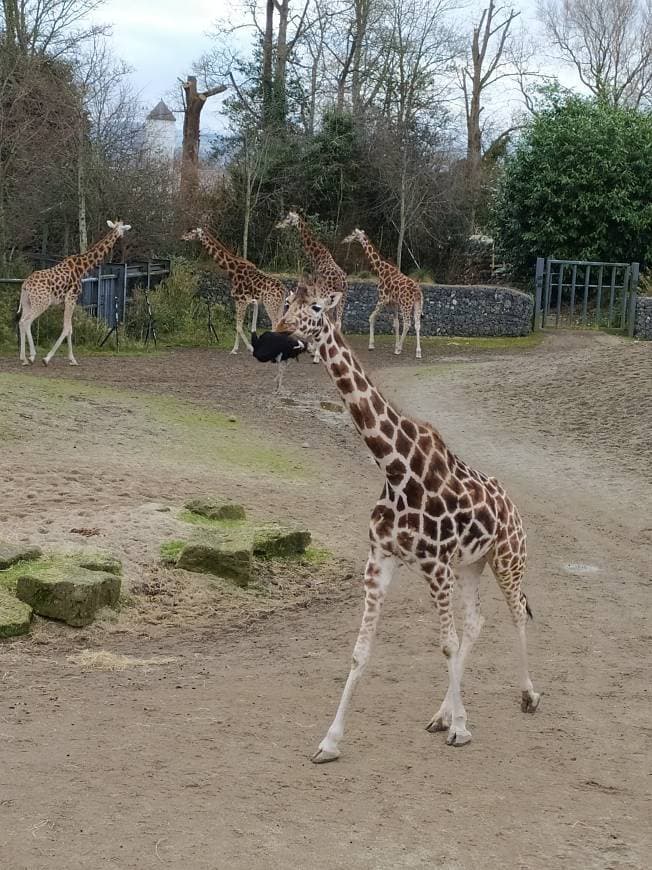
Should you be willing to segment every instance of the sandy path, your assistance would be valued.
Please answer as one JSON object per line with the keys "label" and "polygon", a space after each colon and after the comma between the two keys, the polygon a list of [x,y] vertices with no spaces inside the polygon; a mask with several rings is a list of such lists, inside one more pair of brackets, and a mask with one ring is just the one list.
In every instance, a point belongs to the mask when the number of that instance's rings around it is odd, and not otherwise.
{"label": "sandy path", "polygon": [[[359,620],[359,600],[279,616],[238,636],[209,628],[191,633],[169,631],[153,638],[111,638],[111,649],[136,655],[173,655],[175,663],[146,670],[88,674],[66,661],[66,643],[6,645],[0,655],[3,699],[0,716],[0,853],[10,870],[105,868],[367,868],[644,868],[650,865],[649,692],[651,493],[642,476],[650,462],[627,442],[650,446],[651,419],[640,407],[619,425],[624,391],[632,403],[652,379],[650,348],[585,336],[554,336],[542,349],[526,354],[436,361],[432,372],[407,365],[379,371],[377,378],[405,409],[434,421],[458,453],[504,480],[527,520],[532,560],[526,588],[536,616],[529,634],[534,685],[545,694],[536,717],[525,717],[518,708],[511,626],[491,580],[484,580],[483,610],[488,621],[469,665],[465,695],[474,742],[458,751],[422,729],[445,690],[445,665],[436,645],[435,621],[423,583],[405,572],[389,596],[375,653],[351,714],[343,757],[336,764],[315,767],[307,761],[334,712]],[[381,482],[349,431],[303,419],[288,408],[285,438],[290,445],[308,440],[333,467],[328,485],[300,484],[317,529],[361,561],[367,516]],[[550,372],[565,372],[565,390],[594,404],[587,437],[570,430],[577,403],[561,398]],[[307,389],[329,391],[312,368],[306,368]],[[586,376],[593,368],[600,383],[598,404]],[[271,410],[267,425],[281,432],[284,419]],[[634,365],[640,375],[638,393],[625,376]],[[203,471],[185,468],[183,476],[191,487]]]}

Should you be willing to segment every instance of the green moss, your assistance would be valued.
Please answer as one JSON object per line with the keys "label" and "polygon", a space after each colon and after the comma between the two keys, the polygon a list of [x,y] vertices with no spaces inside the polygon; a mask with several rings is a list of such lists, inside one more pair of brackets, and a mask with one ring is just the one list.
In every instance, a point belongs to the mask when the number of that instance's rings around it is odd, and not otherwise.
{"label": "green moss", "polygon": [[8,593],[0,590],[0,640],[28,633],[32,614],[32,608]]}
{"label": "green moss", "polygon": [[160,554],[163,561],[168,564],[174,564],[186,543],[184,540],[175,539],[162,543],[160,547]]}
{"label": "green moss", "polygon": [[0,588],[15,594],[19,577],[28,573],[37,576],[46,574],[52,570],[63,572],[72,568],[83,568],[89,571],[96,571],[110,573],[116,576],[120,576],[122,567],[120,561],[108,554],[91,551],[72,551],[67,553],[53,553],[44,555],[36,560],[22,560],[12,565],[8,569],[0,571]]}
{"label": "green moss", "polygon": [[194,515],[221,521],[225,520],[240,521],[247,519],[244,507],[240,504],[235,503],[222,499],[200,498],[196,498],[186,502],[185,507],[186,511]]}
{"label": "green moss", "polygon": [[33,570],[38,563],[28,564],[24,572],[18,576],[16,594],[19,599],[29,605],[39,615],[63,621],[72,626],[84,626],[91,623],[99,609],[106,606],[114,606],[119,598],[121,582],[119,578],[113,574],[85,569],[69,561],[65,566],[57,565]]}
{"label": "green moss", "polygon": [[227,529],[236,527],[242,524],[243,520],[219,519],[215,519],[198,514],[188,510],[182,510],[178,515],[178,519],[192,525],[201,526],[218,529]]}

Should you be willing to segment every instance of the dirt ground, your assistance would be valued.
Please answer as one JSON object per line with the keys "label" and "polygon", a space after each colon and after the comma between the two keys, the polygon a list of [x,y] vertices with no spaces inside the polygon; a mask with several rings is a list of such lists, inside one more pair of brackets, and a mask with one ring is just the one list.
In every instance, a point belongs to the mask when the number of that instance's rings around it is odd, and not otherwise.
{"label": "dirt ground", "polygon": [[[37,627],[33,637],[0,645],[0,864],[8,870],[304,868],[492,870],[496,868],[648,868],[652,862],[650,779],[650,585],[652,561],[652,346],[603,335],[560,332],[536,347],[487,349],[464,341],[429,342],[422,363],[392,357],[385,345],[372,356],[354,341],[377,384],[405,411],[434,422],[455,452],[506,483],[529,528],[530,565],[526,589],[536,617],[529,630],[532,677],[543,701],[534,717],[520,713],[511,624],[491,577],[483,578],[483,609],[487,622],[466,671],[464,695],[474,742],[457,750],[423,729],[446,689],[446,669],[425,584],[405,571],[389,594],[373,658],[354,703],[340,761],[317,767],[308,761],[336,711],[361,613],[360,584],[335,571],[331,589],[310,590],[288,608],[262,605],[241,619],[243,602],[175,586],[163,604],[146,590],[173,582],[157,561],[159,543],[179,530],[173,508],[198,491],[239,498],[256,517],[283,512],[308,523],[320,542],[362,572],[368,516],[383,482],[344,416],[318,406],[337,399],[324,371],[303,358],[286,375],[290,402],[272,396],[273,369],[217,350],[173,351],[147,357],[82,357],[82,366],[20,371],[14,359],[0,359],[0,539],[29,540],[46,548],[75,544],[79,527],[98,531],[88,542],[118,552],[137,602],[135,617],[84,631]],[[151,661],[117,671],[86,670],[74,656],[86,647]]]}

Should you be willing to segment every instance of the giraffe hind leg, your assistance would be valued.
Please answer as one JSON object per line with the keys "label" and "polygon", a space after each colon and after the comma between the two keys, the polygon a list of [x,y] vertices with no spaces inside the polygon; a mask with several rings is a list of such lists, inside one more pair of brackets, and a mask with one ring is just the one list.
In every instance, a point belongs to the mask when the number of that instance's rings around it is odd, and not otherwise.
{"label": "giraffe hind leg", "polygon": [[510,549],[510,554],[505,556],[494,555],[491,565],[495,577],[507,602],[517,634],[517,643],[519,666],[519,679],[521,691],[521,710],[526,713],[534,713],[540,702],[541,695],[535,691],[530,677],[528,663],[526,632],[527,621],[532,615],[525,595],[522,591],[522,583],[524,575],[524,559],[514,555]]}

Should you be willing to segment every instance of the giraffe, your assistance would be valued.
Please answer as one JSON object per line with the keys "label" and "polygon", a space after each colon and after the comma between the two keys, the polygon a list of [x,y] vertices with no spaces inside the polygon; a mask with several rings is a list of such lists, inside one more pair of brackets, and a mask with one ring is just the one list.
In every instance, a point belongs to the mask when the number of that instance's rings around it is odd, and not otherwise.
{"label": "giraffe", "polygon": [[231,353],[237,354],[241,336],[248,350],[252,352],[253,348],[243,329],[245,313],[250,303],[254,305],[251,331],[256,332],[259,301],[264,304],[273,328],[282,315],[286,291],[285,286],[278,280],[260,271],[249,261],[232,253],[216,238],[204,228],[199,227],[182,234],[182,240],[186,241],[199,240],[211,256],[230,277],[230,291],[235,304],[236,318],[236,332],[235,343]]}
{"label": "giraffe", "polygon": [[[386,478],[383,491],[371,514],[369,531],[370,547],[364,577],[365,598],[362,622],[353,652],[352,664],[335,717],[312,760],[319,764],[339,757],[345,717],[356,685],[365,669],[387,589],[401,564],[425,577],[440,621],[440,647],[447,661],[449,685],[443,702],[426,727],[431,732],[447,730],[447,744],[460,746],[472,740],[460,688],[466,659],[478,637],[484,621],[479,608],[479,582],[484,566],[488,562],[505,598],[519,639],[521,710],[534,713],[541,697],[534,691],[527,665],[526,622],[532,616],[522,585],[526,560],[526,537],[518,511],[499,481],[470,467],[447,447],[439,433],[429,424],[406,417],[390,404],[371,382],[340,333],[324,313],[337,304],[337,297],[321,293],[319,286],[300,286],[290,298],[289,306],[276,329],[295,338],[315,342],[330,375],[350,413],[355,426]],[[453,620],[452,595],[455,582],[459,584],[464,610],[463,634],[460,642]]]}
{"label": "giraffe", "polygon": [[[413,280],[405,275],[395,266],[381,257],[363,230],[356,229],[342,241],[346,244],[356,241],[362,246],[373,271],[379,276],[378,289],[379,295],[377,303],[369,318],[369,350],[373,350],[375,346],[374,327],[376,319],[383,307],[392,305],[395,309],[394,319],[395,337],[395,354],[400,356],[413,314],[416,337],[416,359],[422,359],[420,340],[420,320],[423,308],[423,293],[421,287]],[[403,327],[402,334],[399,339],[399,309],[403,319]]]}
{"label": "giraffe", "polygon": [[[276,225],[277,230],[293,226],[297,227],[306,253],[311,263],[315,277],[320,280],[320,284],[325,291],[342,294],[340,300],[335,310],[335,321],[338,329],[342,329],[343,312],[345,307],[348,288],[345,272],[335,261],[331,253],[317,238],[302,215],[292,209],[285,218]],[[313,363],[318,363],[320,359],[318,351],[314,350]]]}
{"label": "giraffe", "polygon": [[[43,364],[47,366],[63,341],[67,339],[69,364],[74,366],[78,365],[73,353],[72,342],[72,320],[75,307],[81,291],[81,279],[102,262],[118,241],[131,227],[121,221],[106,221],[111,231],[87,250],[77,255],[70,256],[51,268],[35,271],[23,282],[18,310],[20,341],[20,358],[22,365],[26,366],[35,362],[36,352],[31,331],[31,324],[52,305],[63,304],[64,308],[63,323],[63,330],[51,350],[43,359]],[[25,343],[26,337],[29,344],[30,355],[28,360],[25,353]]]}

